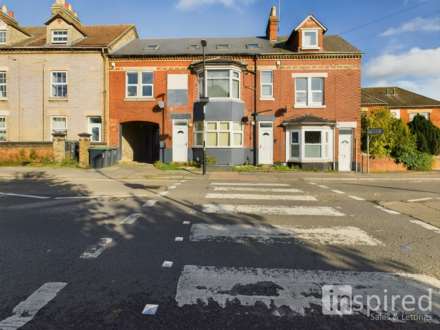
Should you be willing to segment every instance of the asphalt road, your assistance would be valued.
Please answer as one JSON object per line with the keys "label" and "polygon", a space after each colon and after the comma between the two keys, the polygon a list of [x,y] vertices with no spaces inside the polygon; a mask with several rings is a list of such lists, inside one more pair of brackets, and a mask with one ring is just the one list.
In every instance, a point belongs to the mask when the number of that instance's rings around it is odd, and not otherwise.
{"label": "asphalt road", "polygon": [[[351,180],[303,178],[262,174],[258,176],[243,176],[238,180],[204,179],[195,175],[185,180],[169,178],[157,186],[145,185],[147,195],[118,198],[71,198],[87,196],[89,192],[72,183],[41,178],[37,180],[10,180],[0,183],[0,329],[244,329],[401,329],[438,328],[440,319],[440,232],[423,226],[410,217],[378,206],[379,201],[440,198],[439,180]],[[418,298],[432,289],[432,313],[414,312],[413,316],[430,316],[429,322],[375,320],[384,309],[370,315],[364,310],[343,317],[323,315],[322,286],[331,284],[352,286],[354,294],[409,294]],[[146,304],[151,304],[154,316],[142,314]]]}

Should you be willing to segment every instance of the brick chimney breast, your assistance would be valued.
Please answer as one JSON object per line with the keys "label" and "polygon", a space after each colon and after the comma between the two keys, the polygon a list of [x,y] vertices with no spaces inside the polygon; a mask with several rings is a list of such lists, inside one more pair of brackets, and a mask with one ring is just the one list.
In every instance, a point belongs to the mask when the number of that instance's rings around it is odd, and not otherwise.
{"label": "brick chimney breast", "polygon": [[277,16],[277,10],[275,5],[271,9],[270,15],[266,31],[266,38],[272,42],[276,42],[278,39],[279,19]]}

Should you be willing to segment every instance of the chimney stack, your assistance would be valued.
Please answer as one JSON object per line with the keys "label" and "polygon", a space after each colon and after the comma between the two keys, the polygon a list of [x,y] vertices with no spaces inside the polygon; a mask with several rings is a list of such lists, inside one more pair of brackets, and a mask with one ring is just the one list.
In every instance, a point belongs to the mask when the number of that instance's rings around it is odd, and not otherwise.
{"label": "chimney stack", "polygon": [[277,10],[275,5],[271,9],[270,15],[266,31],[266,38],[272,42],[276,42],[278,39],[279,19],[277,16]]}
{"label": "chimney stack", "polygon": [[56,15],[57,13],[62,12],[66,14],[79,23],[79,19],[77,14],[73,9],[72,5],[64,0],[55,0],[54,4],[52,6],[51,11],[52,15]]}

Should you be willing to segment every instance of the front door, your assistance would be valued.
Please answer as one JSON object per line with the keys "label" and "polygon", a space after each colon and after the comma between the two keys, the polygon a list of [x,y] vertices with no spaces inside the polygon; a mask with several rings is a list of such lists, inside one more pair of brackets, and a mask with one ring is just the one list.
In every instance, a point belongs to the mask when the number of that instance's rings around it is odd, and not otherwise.
{"label": "front door", "polygon": [[259,122],[259,142],[258,159],[258,163],[262,165],[273,165],[273,126],[272,122]]}
{"label": "front door", "polygon": [[343,129],[339,131],[339,154],[338,167],[340,172],[348,172],[352,170],[352,160],[353,148],[352,144],[353,138],[352,130],[343,130]]}
{"label": "front door", "polygon": [[188,162],[188,122],[185,120],[174,120],[173,123],[173,147],[172,151],[173,155],[173,162]]}

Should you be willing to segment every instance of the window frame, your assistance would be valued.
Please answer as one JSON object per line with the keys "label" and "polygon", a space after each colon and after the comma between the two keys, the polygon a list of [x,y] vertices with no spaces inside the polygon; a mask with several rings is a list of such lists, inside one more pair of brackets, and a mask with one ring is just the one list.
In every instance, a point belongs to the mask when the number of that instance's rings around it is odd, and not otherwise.
{"label": "window frame", "polygon": [[[204,72],[202,70],[198,72],[198,78],[199,100],[205,95],[211,100],[220,100],[224,99],[231,100],[229,99],[236,100],[241,100],[241,80],[242,76],[241,72],[238,68],[232,67],[206,67],[207,78],[207,82],[210,80],[226,80],[224,79],[209,78],[209,72],[216,71],[228,71],[229,76],[228,77],[229,82],[228,84],[229,88],[228,92],[229,96],[215,97],[209,96],[208,89],[208,84],[204,87],[204,81],[203,76]],[[233,81],[238,82],[238,98],[233,96],[233,85],[234,87]],[[238,77],[234,77],[234,73],[238,73]]]}
{"label": "window frame", "polygon": [[423,116],[423,117],[429,121],[431,120],[431,112],[429,111],[419,111],[415,112],[409,112],[408,117],[410,122],[412,122],[417,115]]}
{"label": "window frame", "polygon": [[[194,122],[193,139],[193,147],[199,148],[203,148],[203,139],[206,144],[206,148],[216,149],[235,148],[243,148],[244,144],[244,126],[242,122],[238,121],[202,121]],[[220,135],[228,132],[229,136],[229,142],[228,146],[220,146]],[[207,143],[208,139],[207,138],[208,133],[215,133],[217,142],[215,146],[209,145]],[[237,133],[241,135],[241,143],[240,145],[233,143],[235,142],[234,138]],[[202,134],[202,144],[196,144],[197,137],[195,136]],[[221,129],[221,123],[228,123],[229,127],[228,130]],[[208,123],[216,123],[216,129],[208,129]],[[237,122],[240,126],[241,130],[236,130],[234,126]],[[198,123],[203,123],[202,130],[198,129]]]}
{"label": "window frame", "polygon": [[[154,82],[155,76],[154,71],[150,70],[144,70],[140,71],[127,71],[125,77],[126,78],[125,85],[125,98],[128,99],[150,99],[150,100],[154,99]],[[129,74],[137,74],[137,84],[129,84],[129,82],[128,78]],[[144,83],[143,80],[143,75],[144,73],[148,73],[152,75],[152,83]],[[145,96],[143,94],[143,88],[147,86],[151,86],[151,95]],[[134,96],[130,96],[128,92],[128,88],[134,86],[136,86],[136,95]]]}
{"label": "window frame", "polygon": [[[294,81],[294,108],[326,108],[325,92],[326,84],[326,79],[328,76],[327,72],[322,74],[318,73],[314,74],[292,74]],[[297,83],[298,79],[306,79],[307,81],[306,99],[306,103],[298,102],[298,92],[297,88],[298,84]],[[313,102],[313,95],[318,92],[318,90],[313,90],[312,87],[313,83],[313,79],[322,79],[322,91],[320,91],[322,94],[322,103]]]}
{"label": "window frame", "polygon": [[[53,29],[55,30],[51,30],[51,42],[52,44],[63,45],[67,44],[69,39],[69,31],[66,29]],[[62,33],[63,35],[62,37],[54,35],[57,33]],[[59,40],[55,40],[58,38],[59,38]],[[65,33],[65,38],[64,36]]]}
{"label": "window frame", "polygon": [[4,39],[3,41],[1,36],[0,38],[0,45],[6,45],[8,41],[8,31],[5,29],[0,29],[0,36],[4,35]]}
{"label": "window frame", "polygon": [[[260,98],[263,100],[273,100],[274,98],[274,71],[272,70],[261,70],[260,73]],[[265,73],[269,73],[270,71],[271,77],[271,82],[269,83],[265,83],[263,80],[263,74]],[[270,86],[271,90],[271,94],[269,95],[264,95],[263,93],[265,85],[266,86]]]}
{"label": "window frame", "polygon": [[[4,126],[2,128],[0,124],[0,132],[4,131],[4,140],[1,140],[0,138],[0,143],[3,143],[8,141],[8,129],[7,116],[0,116],[0,123],[3,122],[4,124]],[[0,135],[1,137],[1,132]]]}
{"label": "window frame", "polygon": [[[87,121],[88,133],[91,134],[91,142],[94,143],[100,143],[102,142],[102,117],[100,116],[89,116],[87,119]],[[94,128],[97,127],[99,128],[99,138],[97,141],[93,141],[93,128]],[[91,119],[93,119],[94,118],[99,118],[101,121],[99,124],[95,123],[91,123]],[[67,125],[67,122],[66,123]]]}
{"label": "window frame", "polygon": [[8,98],[8,71],[6,70],[0,70],[0,75],[4,74],[5,78],[5,82],[3,83],[0,82],[0,87],[4,87],[5,93],[4,97],[0,92],[0,100],[7,100]]}
{"label": "window frame", "polygon": [[[286,129],[286,158],[288,162],[309,163],[326,163],[334,161],[334,133],[335,127],[331,126],[295,126]],[[305,148],[306,148],[305,137],[306,133],[311,131],[319,131],[321,134],[321,140],[320,144],[321,148],[321,157],[306,157]],[[299,135],[299,157],[292,157],[292,153],[291,151],[293,143],[292,142],[292,133],[297,132]]]}
{"label": "window frame", "polygon": [[[50,133],[52,138],[53,138],[52,134],[56,132],[64,132],[67,136],[68,127],[68,123],[67,116],[61,116],[63,115],[57,116],[59,115],[53,115],[55,116],[51,116],[50,123]],[[55,131],[54,128],[54,120],[57,118],[63,118],[65,122],[65,129],[63,130],[59,130]]]}
{"label": "window frame", "polygon": [[[302,155],[301,148],[302,143],[301,138],[301,130],[297,129],[295,129],[290,131],[289,132],[290,143],[289,146],[289,159],[294,160],[300,160]],[[294,145],[298,146],[298,156],[293,156],[292,150],[292,146]],[[298,134],[298,142],[293,144],[292,137],[294,133],[297,134]]]}
{"label": "window frame", "polygon": [[[54,99],[68,99],[69,95],[69,86],[68,88],[69,83],[68,79],[69,79],[68,75],[68,71],[64,70],[54,70],[50,71],[50,97]],[[64,96],[58,96],[54,95],[54,88],[55,84],[57,86],[66,86],[66,95]],[[56,73],[64,73],[66,78],[66,81],[62,83],[58,82],[54,82],[54,74],[58,74]]]}
{"label": "window frame", "polygon": [[[313,50],[320,49],[319,42],[319,29],[317,28],[303,28],[301,34],[302,38],[301,43],[301,49],[306,50]],[[316,37],[316,44],[314,45],[309,45],[305,43],[306,37],[305,39],[305,34],[307,33],[314,33]]]}

